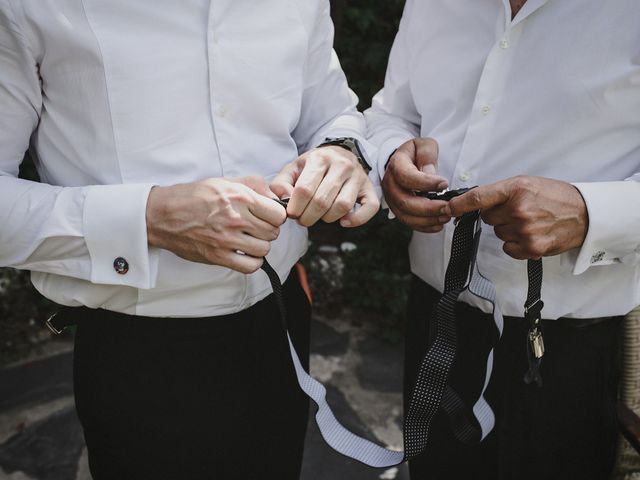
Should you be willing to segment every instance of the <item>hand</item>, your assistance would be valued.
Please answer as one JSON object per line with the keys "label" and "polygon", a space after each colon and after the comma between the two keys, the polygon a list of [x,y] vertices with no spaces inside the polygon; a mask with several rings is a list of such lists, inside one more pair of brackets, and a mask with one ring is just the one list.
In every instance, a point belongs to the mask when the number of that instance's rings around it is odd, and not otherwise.
{"label": "hand", "polygon": [[382,182],[385,198],[391,210],[401,222],[415,230],[426,233],[435,233],[441,231],[444,224],[451,219],[450,215],[443,215],[440,210],[447,204],[443,200],[430,200],[413,194],[417,191],[439,191],[448,187],[447,179],[436,174],[438,154],[438,143],[432,138],[416,138],[401,145],[391,157]]}
{"label": "hand", "polygon": [[[340,220],[340,224],[345,227],[353,227],[362,225],[372,218],[379,209],[379,202],[373,186],[367,174],[351,152],[339,146],[325,146],[307,152],[294,161],[286,165],[271,183],[271,190],[280,198],[290,198],[287,209],[287,215],[292,218],[296,218],[302,226],[311,226],[321,219],[328,223]],[[351,212],[357,201],[361,206],[357,211]]]}
{"label": "hand", "polygon": [[252,273],[261,267],[263,260],[270,250],[270,243],[279,236],[279,227],[286,219],[285,209],[273,200],[274,196],[262,178],[255,177],[233,179],[214,178],[194,183],[152,188],[147,205],[147,222],[148,240],[150,245],[168,250],[185,259],[196,262],[224,266],[243,273]]}
{"label": "hand", "polygon": [[579,191],[569,183],[541,177],[518,176],[489,185],[478,187],[457,198],[452,199],[443,209],[443,214],[458,217],[470,211],[480,210],[484,222],[493,226],[497,237],[504,241],[503,250],[510,256],[517,259],[532,259],[559,254],[582,245],[588,229],[588,215],[586,205]]}

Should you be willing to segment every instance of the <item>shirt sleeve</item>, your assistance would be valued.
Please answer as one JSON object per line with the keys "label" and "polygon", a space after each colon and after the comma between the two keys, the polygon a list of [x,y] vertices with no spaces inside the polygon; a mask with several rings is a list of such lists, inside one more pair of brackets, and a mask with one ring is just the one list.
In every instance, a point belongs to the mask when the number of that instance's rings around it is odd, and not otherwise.
{"label": "shirt sleeve", "polygon": [[363,115],[357,109],[358,99],[354,92],[350,89],[336,53],[333,48],[334,29],[330,14],[330,4],[328,0],[321,0],[307,4],[315,3],[317,7],[315,11],[307,13],[314,18],[309,33],[309,47],[305,70],[304,88],[300,118],[293,134],[300,153],[313,149],[329,137],[352,137],[359,140],[364,150],[365,159],[372,168],[370,177],[375,184],[379,184],[375,162],[377,150],[366,138],[366,127]]}
{"label": "shirt sleeve", "polygon": [[577,183],[573,185],[579,190],[585,201],[589,217],[589,227],[585,240],[576,257],[573,273],[577,275],[584,272],[591,267],[621,263],[631,265],[640,265],[640,172],[624,181],[612,182]]}
{"label": "shirt sleeve", "polygon": [[[9,0],[0,0],[0,226],[0,265],[78,278],[100,284],[125,285],[140,288],[153,288],[157,269],[157,253],[148,247],[146,229],[146,204],[151,185],[128,185],[64,187],[17,179],[20,164],[28,147],[32,132],[37,128],[42,110],[42,94],[37,60],[21,30]],[[114,264],[117,258],[125,260],[128,268],[115,269]],[[46,158],[39,158],[40,162],[46,163]]]}
{"label": "shirt sleeve", "polygon": [[378,147],[377,167],[381,179],[384,175],[385,167],[388,159],[394,150],[407,141],[420,136],[421,115],[417,111],[410,84],[411,64],[411,55],[408,40],[408,32],[412,9],[414,4],[413,0],[407,0],[399,29],[392,47],[386,72],[384,87],[374,96],[371,107],[365,111],[369,141]]}

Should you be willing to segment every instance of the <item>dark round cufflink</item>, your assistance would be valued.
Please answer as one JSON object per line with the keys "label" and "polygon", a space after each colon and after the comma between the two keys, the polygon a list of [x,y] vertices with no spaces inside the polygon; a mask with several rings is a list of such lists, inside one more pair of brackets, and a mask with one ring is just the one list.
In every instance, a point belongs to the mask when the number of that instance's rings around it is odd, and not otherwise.
{"label": "dark round cufflink", "polygon": [[115,270],[118,274],[122,275],[126,274],[129,270],[129,265],[127,261],[123,257],[119,257],[114,260],[114,261],[113,265]]}

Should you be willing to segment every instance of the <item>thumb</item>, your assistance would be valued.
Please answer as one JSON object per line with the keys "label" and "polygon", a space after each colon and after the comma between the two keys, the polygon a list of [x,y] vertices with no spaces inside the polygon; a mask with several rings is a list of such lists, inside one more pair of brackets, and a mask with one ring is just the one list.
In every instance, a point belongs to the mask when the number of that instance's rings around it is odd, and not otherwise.
{"label": "thumb", "polygon": [[292,197],[294,187],[300,173],[299,169],[295,161],[284,167],[281,171],[272,181],[270,185],[271,191],[280,199]]}
{"label": "thumb", "polygon": [[[418,169],[426,173],[435,174],[437,170],[437,165],[439,150],[438,144],[433,138],[414,138],[415,152],[415,162]],[[424,171],[425,167],[433,167],[433,171]]]}
{"label": "thumb", "polygon": [[442,190],[447,188],[448,184],[447,180],[437,174],[437,167],[439,151],[438,143],[433,138],[416,138],[414,142],[416,150],[415,157],[415,163],[418,169],[425,174],[435,176],[439,181],[437,189]]}

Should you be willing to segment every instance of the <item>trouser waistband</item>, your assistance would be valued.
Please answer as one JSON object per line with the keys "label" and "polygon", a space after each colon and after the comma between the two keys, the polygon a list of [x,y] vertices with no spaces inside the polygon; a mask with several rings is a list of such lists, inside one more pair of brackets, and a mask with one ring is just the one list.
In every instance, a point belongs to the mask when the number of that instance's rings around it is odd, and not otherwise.
{"label": "trouser waistband", "polygon": [[[562,322],[563,325],[569,326],[575,328],[584,328],[621,318],[622,315],[618,316],[585,318],[579,318],[561,317],[557,319],[543,319],[544,323],[553,322]],[[413,275],[413,280],[424,284],[437,299],[441,294],[438,290],[417,276]],[[481,309],[460,301],[457,303],[481,313],[485,313]],[[505,321],[514,321],[521,322],[526,320],[522,317],[519,317],[505,316]]]}

